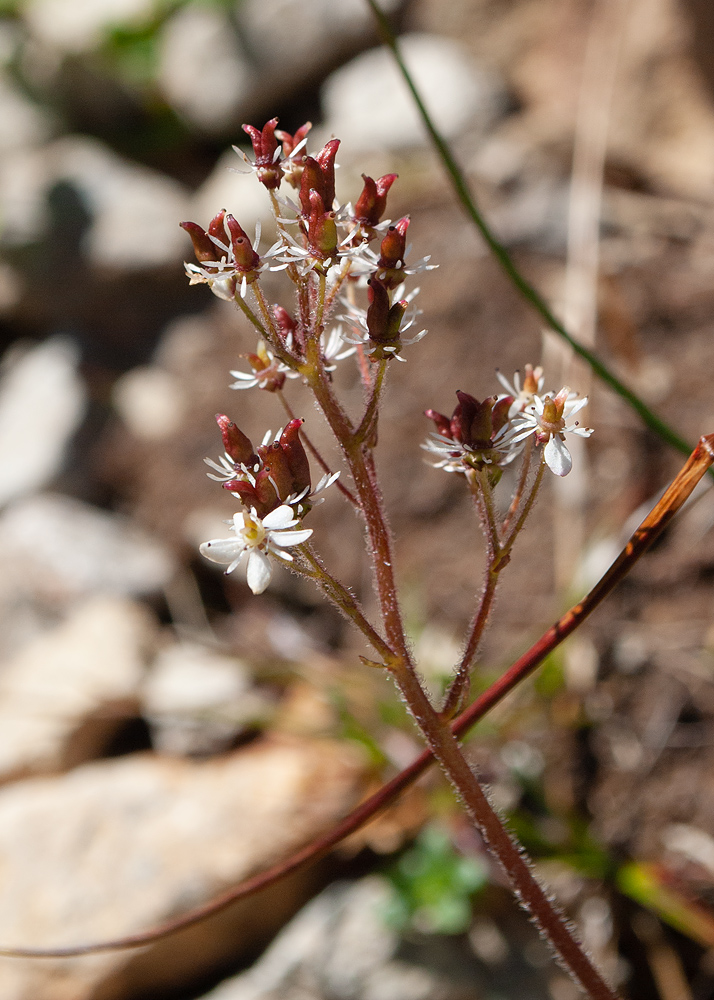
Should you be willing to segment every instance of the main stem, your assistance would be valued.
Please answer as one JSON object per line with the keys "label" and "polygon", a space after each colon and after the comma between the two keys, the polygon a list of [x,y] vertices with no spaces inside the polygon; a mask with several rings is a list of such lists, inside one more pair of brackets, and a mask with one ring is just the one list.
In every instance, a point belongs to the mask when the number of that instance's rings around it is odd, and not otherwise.
{"label": "main stem", "polygon": [[369,536],[374,576],[382,620],[388,644],[394,655],[388,666],[433,755],[440,763],[465,807],[469,816],[504,869],[518,898],[529,912],[575,979],[592,1000],[617,1000],[617,996],[594,967],[532,873],[519,848],[508,834],[463,755],[447,721],[434,709],[419,681],[407,644],[397,597],[390,538],[369,450],[360,443],[321,369],[316,365],[309,374],[308,381],[348,461]]}

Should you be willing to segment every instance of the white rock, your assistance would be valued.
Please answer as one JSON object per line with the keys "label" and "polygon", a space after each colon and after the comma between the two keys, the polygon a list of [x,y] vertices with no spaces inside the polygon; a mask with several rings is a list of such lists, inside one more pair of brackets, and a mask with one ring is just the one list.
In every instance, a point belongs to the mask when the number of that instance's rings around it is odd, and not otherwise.
{"label": "white rock", "polygon": [[45,494],[31,497],[8,508],[0,517],[0,601],[8,589],[2,581],[11,581],[11,587],[46,600],[52,596],[61,604],[96,593],[125,594],[142,594],[154,592],[166,584],[174,572],[173,560],[164,547],[129,522],[79,501],[60,495]]}
{"label": "white rock", "polygon": [[[279,72],[283,78],[304,78],[314,73],[315,69],[333,60],[335,51],[374,30],[373,18],[364,0],[310,0],[309,4],[301,0],[242,0],[236,6],[242,30],[263,74]],[[380,5],[387,14],[401,5],[401,0],[388,0]]]}
{"label": "white rock", "polygon": [[45,43],[68,53],[90,52],[100,44],[108,30],[119,25],[135,27],[149,20],[154,10],[154,0],[25,0],[23,7],[23,17],[35,37]]}
{"label": "white rock", "polygon": [[241,104],[242,97],[253,81],[251,70],[240,48],[238,37],[227,12],[216,6],[209,6],[202,2],[195,2],[178,8],[161,31],[157,81],[168,102],[191,122],[208,131],[222,131],[231,124]]}
{"label": "white rock", "polygon": [[399,938],[385,923],[384,912],[391,895],[386,881],[376,875],[352,884],[333,884],[304,908],[284,929],[252,968],[226,982],[205,996],[205,1000],[290,1000],[338,998],[342,1000],[445,1000],[449,996],[463,996],[463,983],[450,991],[445,979],[426,968],[395,959]]}
{"label": "white rock", "polygon": [[161,441],[177,431],[181,424],[187,405],[185,388],[174,375],[157,366],[141,366],[130,370],[118,379],[112,390],[113,403],[131,433],[140,440]]}
{"label": "white rock", "polygon": [[[201,763],[139,755],[86,765],[62,777],[21,782],[0,790],[0,874],[4,885],[0,910],[0,943],[43,945],[66,944],[115,936],[140,930],[206,900],[222,888],[260,870],[305,843],[344,814],[361,790],[363,766],[360,758],[342,745],[321,741],[288,741],[255,743],[232,755]],[[0,959],[0,996],[5,1000],[85,1000],[99,996],[126,997],[136,953],[118,952],[74,959],[35,961]],[[188,982],[212,963],[234,956],[244,938],[256,945],[254,927],[266,922],[259,908],[266,903],[249,900],[215,920],[140,954],[142,994],[153,995],[161,984]],[[279,910],[284,884],[266,905]]]}
{"label": "white rock", "polygon": [[177,223],[187,217],[188,192],[181,184],[163,174],[120,157],[99,141],[85,136],[66,136],[42,147],[17,150],[0,159],[0,210],[7,221],[8,236],[17,242],[27,242],[40,237],[47,218],[47,194],[59,182],[69,182],[77,191],[91,215],[91,223],[85,238],[85,251],[95,265],[138,269],[179,261],[185,248],[185,237]]}
{"label": "white rock", "polygon": [[138,605],[118,598],[100,597],[91,599],[76,610],[65,623],[30,642],[5,666],[0,676],[0,780],[25,772],[55,770],[63,766],[68,757],[81,753],[79,746],[71,747],[72,739],[85,719],[105,706],[124,703],[136,697],[152,630],[148,614]]}
{"label": "white rock", "polygon": [[219,655],[195,644],[183,643],[172,645],[162,650],[154,661],[143,686],[142,699],[143,714],[151,724],[154,744],[160,752],[174,754],[190,754],[216,752],[228,745],[245,724],[254,723],[264,716],[269,706],[266,699],[251,689],[251,677],[244,663],[234,658]]}
{"label": "white rock", "polygon": [[188,199],[187,192],[178,182],[160,173],[121,158],[96,139],[78,136],[67,136],[50,145],[45,152],[50,161],[52,183],[63,180],[72,182],[84,198],[93,217],[91,227],[87,235],[87,251],[95,264],[136,269],[180,260],[185,238],[178,224],[185,216]]}
{"label": "white rock", "polygon": [[[390,149],[418,146],[426,143],[427,137],[411,96],[388,49],[380,48],[363,53],[331,75],[322,89],[322,101],[325,118],[324,130],[341,138],[348,151]],[[504,90],[496,75],[476,64],[459,42],[439,36],[415,34],[400,37],[401,53],[436,125],[446,138],[452,138],[466,128],[483,130],[490,125],[505,106]]]}
{"label": "white rock", "polygon": [[82,419],[86,404],[86,391],[77,371],[78,353],[74,345],[66,339],[53,338],[39,346],[11,358],[0,382],[0,505],[40,488],[59,472],[63,464],[66,446]]}

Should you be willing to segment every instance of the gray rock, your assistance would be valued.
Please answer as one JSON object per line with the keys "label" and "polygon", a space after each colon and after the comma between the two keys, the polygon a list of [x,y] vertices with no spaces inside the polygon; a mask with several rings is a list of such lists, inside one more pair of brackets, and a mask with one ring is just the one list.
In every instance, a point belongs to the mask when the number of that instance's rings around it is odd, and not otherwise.
{"label": "gray rock", "polygon": [[245,664],[235,658],[220,655],[196,644],[178,643],[164,648],[153,663],[142,690],[142,713],[151,723],[154,744],[160,752],[171,754],[204,754],[223,750],[245,726],[263,720],[271,704],[252,688],[251,676]]}
{"label": "gray rock", "polygon": [[248,971],[226,982],[206,996],[205,1000],[335,1000],[440,1000],[450,995],[445,980],[428,969],[396,959],[399,937],[385,925],[383,914],[390,892],[387,884],[380,876],[371,876],[353,884],[341,883],[333,884],[299,913],[280,934],[258,962]]}
{"label": "gray rock", "polygon": [[[0,789],[0,871],[4,883],[0,914],[0,943],[48,946],[103,939],[140,930],[207,900],[226,886],[244,878],[292,851],[338,819],[360,793],[363,766],[360,758],[342,745],[321,741],[288,741],[256,743],[230,756],[200,763],[138,755],[86,765],[60,778],[30,780]],[[281,884],[268,901],[252,899],[218,917],[140,953],[116,952],[71,959],[36,961],[0,959],[0,995],[5,1000],[115,1000],[128,994],[154,995],[160,988],[185,982],[240,951],[242,941],[255,948],[266,926],[285,918],[285,907],[295,907],[295,881]]]}
{"label": "gray rock", "polygon": [[0,515],[0,606],[14,593],[20,592],[29,600],[52,602],[62,608],[82,597],[97,593],[135,595],[152,593],[164,586],[173,575],[173,561],[166,549],[135,526],[121,518],[65,496],[44,493],[16,503]]}
{"label": "gray rock", "polygon": [[46,195],[59,182],[70,183],[85,205],[91,218],[84,248],[92,264],[107,267],[136,269],[179,261],[185,249],[185,238],[177,223],[187,217],[188,193],[182,185],[163,174],[120,157],[100,141],[84,136],[65,136],[42,147],[25,148],[6,158],[0,166],[1,174],[0,210],[7,219],[7,236],[18,243],[40,238],[46,219]]}
{"label": "gray rock", "polygon": [[0,384],[0,506],[34,491],[48,483],[60,470],[63,464],[67,445],[83,417],[86,403],[86,392],[77,370],[79,353],[69,340],[54,338],[30,350],[13,354],[7,362]]}
{"label": "gray rock", "polygon": [[[427,137],[411,96],[388,49],[380,48],[363,53],[333,73],[322,88],[322,101],[325,117],[325,131],[340,137],[346,149],[362,151],[405,148],[425,145]],[[506,93],[503,85],[495,73],[475,63],[466,50],[457,41],[433,35],[414,34],[402,36],[399,46],[405,61],[436,125],[447,138],[453,138],[465,129],[483,131],[491,125],[506,107]]]}
{"label": "gray rock", "polygon": [[137,604],[118,598],[96,597],[81,605],[64,623],[29,642],[5,665],[0,677],[0,780],[30,772],[58,770],[70,763],[93,756],[125,717],[127,708],[135,702],[153,629],[149,614]]}
{"label": "gray rock", "polygon": [[222,132],[233,123],[246,91],[255,86],[255,76],[242,50],[233,22],[225,10],[198,1],[178,8],[161,31],[157,80],[168,102],[193,124],[208,132]]}

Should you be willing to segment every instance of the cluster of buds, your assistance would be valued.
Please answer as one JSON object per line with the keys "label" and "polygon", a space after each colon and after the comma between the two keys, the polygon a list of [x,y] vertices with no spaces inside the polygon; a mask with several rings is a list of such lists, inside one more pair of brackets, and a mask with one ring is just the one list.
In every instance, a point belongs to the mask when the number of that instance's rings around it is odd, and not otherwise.
{"label": "cluster of buds", "polygon": [[[360,440],[372,447],[380,387],[389,362],[403,359],[403,348],[420,340],[427,331],[409,332],[420,313],[414,302],[419,289],[405,290],[408,277],[432,268],[428,257],[409,264],[409,217],[385,219],[388,195],[398,176],[391,173],[376,179],[363,175],[363,187],[354,205],[336,200],[335,171],[339,140],[331,139],[314,156],[306,151],[309,122],[292,134],[280,131],[276,117],[260,128],[244,125],[253,147],[253,161],[243,158],[269,196],[276,227],[276,241],[261,253],[259,227],[253,243],[234,216],[221,209],[205,230],[195,222],[181,223],[193,242],[196,262],[185,265],[191,283],[205,282],[218,297],[235,302],[260,334],[256,349],[243,354],[251,370],[232,372],[235,389],[257,388],[281,395],[288,379],[301,379],[315,389],[330,382],[337,363],[355,354],[368,400]],[[260,554],[248,560],[250,586],[265,589],[270,555],[289,562],[285,549],[302,543],[311,533],[300,524],[314,504],[316,495],[337,477],[327,473],[313,491],[308,460],[301,438],[301,419],[291,419],[274,438],[268,433],[257,448],[227,416],[218,416],[225,452],[218,462],[207,459],[213,477],[239,501],[243,508],[230,523],[236,538],[205,543],[204,554],[234,569],[245,552]],[[567,432],[587,436],[590,432],[569,420],[585,403],[564,387],[559,393],[543,394],[543,372],[527,365],[522,385],[517,374],[512,385],[498,375],[506,393],[496,393],[481,401],[462,391],[451,417],[434,410],[425,411],[437,429],[423,446],[436,457],[435,465],[451,472],[485,472],[489,488],[497,484],[504,468],[526,449],[543,448],[543,461],[559,476],[569,473],[572,461],[564,439]],[[295,312],[267,300],[261,279],[267,271],[284,271],[295,287]]]}
{"label": "cluster of buds", "polygon": [[283,504],[291,506],[297,516],[302,517],[314,506],[314,498],[336,479],[336,475],[324,476],[313,492],[309,461],[300,437],[301,419],[291,419],[273,440],[269,431],[256,449],[249,438],[227,416],[219,414],[216,418],[223,439],[224,453],[217,463],[210,459],[204,460],[215,471],[208,474],[261,518]]}
{"label": "cluster of buds", "polygon": [[558,476],[566,476],[572,468],[572,458],[565,442],[566,433],[588,438],[593,430],[567,421],[587,404],[587,397],[580,398],[566,386],[557,393],[542,393],[544,381],[541,369],[527,364],[522,386],[517,372],[512,386],[499,374],[498,379],[509,392],[489,397],[482,402],[464,392],[457,392],[458,404],[450,418],[432,409],[425,410],[425,415],[436,424],[436,433],[431,434],[422,447],[439,457],[434,466],[450,472],[465,472],[469,469],[488,468],[491,484],[497,482],[503,469],[515,459],[530,439],[535,446],[544,445],[543,462]]}
{"label": "cluster of buds", "polygon": [[236,536],[228,539],[214,539],[201,545],[201,553],[214,562],[227,566],[226,573],[233,572],[247,553],[247,582],[255,594],[263,593],[272,578],[270,555],[285,563],[293,563],[293,555],[286,551],[290,547],[303,544],[312,534],[312,529],[303,529],[299,521],[315,504],[315,496],[337,479],[336,475],[324,476],[313,492],[308,458],[299,435],[303,420],[293,418],[272,441],[269,433],[257,449],[238,426],[225,415],[219,414],[216,419],[220,429],[225,451],[218,463],[210,459],[205,460],[215,471],[208,476],[219,482],[245,506],[245,511],[236,513],[228,523]]}

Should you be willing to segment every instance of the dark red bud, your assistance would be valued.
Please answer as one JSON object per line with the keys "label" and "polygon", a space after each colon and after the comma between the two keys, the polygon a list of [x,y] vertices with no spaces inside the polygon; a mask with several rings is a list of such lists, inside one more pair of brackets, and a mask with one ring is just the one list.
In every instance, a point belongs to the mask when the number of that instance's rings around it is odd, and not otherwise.
{"label": "dark red bud", "polygon": [[276,155],[278,143],[274,133],[279,119],[274,118],[265,124],[261,132],[251,125],[243,125],[243,130],[250,136],[254,152],[256,171],[259,181],[269,189],[275,189],[279,187],[282,177],[282,173],[279,161]]}
{"label": "dark red bud", "polygon": [[397,224],[390,226],[381,244],[379,266],[386,269],[396,268],[403,264],[406,248],[406,235],[410,220],[409,217],[404,217]]}
{"label": "dark red bud", "polygon": [[387,174],[375,181],[367,175],[362,175],[364,182],[364,188],[355,206],[353,219],[366,226],[377,226],[385,211],[387,194],[392,185],[397,178],[398,174]]}
{"label": "dark red bud", "polygon": [[434,422],[438,433],[446,437],[451,438],[452,436],[450,422],[450,418],[432,409],[428,409],[424,411],[426,417]]}
{"label": "dark red bud", "polygon": [[493,406],[491,420],[492,418],[493,434],[495,435],[503,428],[508,421],[510,408],[514,401],[514,396],[505,396],[498,400]]}
{"label": "dark red bud", "polygon": [[253,249],[250,240],[237,221],[232,215],[226,215],[226,222],[231,238],[231,244],[236,264],[239,270],[243,272],[250,272],[255,271],[259,268],[261,261],[260,256]]}
{"label": "dark red bud", "polygon": [[244,465],[251,468],[257,460],[251,441],[226,415],[216,414],[216,420],[220,428],[225,452],[235,463]]}
{"label": "dark red bud", "polygon": [[338,236],[334,211],[325,211],[323,200],[318,191],[312,190],[309,195],[310,207],[308,218],[308,247],[311,254],[321,260],[327,260],[337,252]]}
{"label": "dark red bud", "polygon": [[315,158],[320,168],[322,175],[322,188],[321,193],[324,204],[327,210],[331,210],[335,197],[335,159],[341,140],[335,139],[328,141],[321,151],[317,153]]}
{"label": "dark red bud", "polygon": [[279,443],[287,462],[292,478],[292,493],[300,493],[311,485],[309,462],[299,434],[303,420],[296,418],[288,423],[282,432]]}

